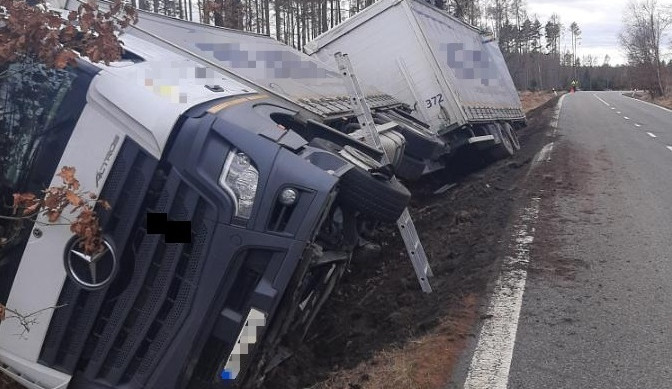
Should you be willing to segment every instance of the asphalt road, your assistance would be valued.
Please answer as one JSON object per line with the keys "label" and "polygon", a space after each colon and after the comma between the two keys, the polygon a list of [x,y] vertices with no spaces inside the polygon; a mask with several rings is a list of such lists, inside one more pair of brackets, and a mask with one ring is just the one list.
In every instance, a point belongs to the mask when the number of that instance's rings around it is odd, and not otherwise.
{"label": "asphalt road", "polygon": [[541,201],[534,241],[531,245],[529,266],[508,378],[508,389],[535,388],[672,388],[672,209],[672,112],[625,97],[616,92],[579,92],[565,97],[559,118],[557,135],[550,162],[543,166],[539,181]]}

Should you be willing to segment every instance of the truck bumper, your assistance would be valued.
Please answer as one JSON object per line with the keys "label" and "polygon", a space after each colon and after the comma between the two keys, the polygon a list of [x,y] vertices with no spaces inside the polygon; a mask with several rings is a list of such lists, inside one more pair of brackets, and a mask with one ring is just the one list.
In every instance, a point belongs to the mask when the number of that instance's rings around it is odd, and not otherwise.
{"label": "truck bumper", "polygon": [[496,138],[492,135],[484,135],[482,136],[478,136],[472,137],[467,140],[467,143],[474,146],[478,150],[483,150],[487,149],[491,147],[496,143]]}
{"label": "truck bumper", "polygon": [[0,371],[24,386],[30,389],[64,389],[68,386],[71,376],[44,366],[38,363],[29,361],[19,357],[5,350],[0,349]]}

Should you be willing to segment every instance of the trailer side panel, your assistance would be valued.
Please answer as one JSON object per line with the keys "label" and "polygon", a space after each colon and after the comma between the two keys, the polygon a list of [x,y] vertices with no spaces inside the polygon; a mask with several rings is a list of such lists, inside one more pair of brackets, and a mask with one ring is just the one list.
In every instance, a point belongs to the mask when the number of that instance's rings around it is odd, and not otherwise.
{"label": "trailer side panel", "polygon": [[460,103],[470,121],[511,120],[524,118],[519,99],[504,59],[494,40],[485,40],[478,30],[427,4],[415,1],[409,1],[413,14],[423,33],[441,72],[447,83],[456,93]]}
{"label": "trailer side panel", "polygon": [[[430,125],[436,133],[451,124],[458,125],[466,122],[459,106],[450,93],[446,93],[446,87],[440,80],[441,75],[431,59],[431,52],[421,39],[421,33],[411,14],[406,12],[401,1],[384,1],[372,6],[344,23],[348,23],[354,28],[341,34],[344,30],[328,32],[306,47],[308,53],[327,63],[335,63],[333,56],[338,51],[348,54],[358,77],[414,108],[414,116]],[[360,16],[369,18],[363,23],[356,19]]]}

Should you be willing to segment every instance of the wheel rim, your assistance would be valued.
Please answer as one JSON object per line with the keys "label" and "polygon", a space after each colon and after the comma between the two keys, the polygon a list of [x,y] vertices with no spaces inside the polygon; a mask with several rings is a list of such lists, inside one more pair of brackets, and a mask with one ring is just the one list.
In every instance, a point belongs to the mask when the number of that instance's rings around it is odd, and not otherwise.
{"label": "wheel rim", "polygon": [[504,123],[504,127],[515,151],[520,149],[520,144],[516,133],[512,126],[508,123]]}
{"label": "wheel rim", "polygon": [[514,150],[514,147],[509,134],[505,126],[499,125],[498,123],[498,128],[501,141],[503,146],[509,154],[513,154]]}

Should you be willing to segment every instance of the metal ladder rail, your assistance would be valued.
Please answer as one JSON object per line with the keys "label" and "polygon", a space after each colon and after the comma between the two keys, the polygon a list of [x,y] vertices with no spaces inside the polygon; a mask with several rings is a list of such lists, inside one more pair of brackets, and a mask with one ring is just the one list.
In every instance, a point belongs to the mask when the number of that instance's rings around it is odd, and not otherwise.
{"label": "metal ladder rail", "polygon": [[[383,151],[382,162],[385,164],[389,163],[389,159],[384,150],[369,107],[366,101],[358,80],[354,74],[351,64],[347,55],[339,52],[334,54],[339,70],[344,79],[347,90],[350,95],[350,99],[351,105],[359,123],[365,131],[365,142]],[[406,249],[415,271],[423,292],[431,294],[432,290],[429,280],[433,275],[425,252],[407,207],[397,221],[397,225],[405,245]],[[395,176],[392,180],[397,180]]]}

